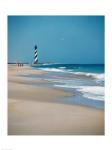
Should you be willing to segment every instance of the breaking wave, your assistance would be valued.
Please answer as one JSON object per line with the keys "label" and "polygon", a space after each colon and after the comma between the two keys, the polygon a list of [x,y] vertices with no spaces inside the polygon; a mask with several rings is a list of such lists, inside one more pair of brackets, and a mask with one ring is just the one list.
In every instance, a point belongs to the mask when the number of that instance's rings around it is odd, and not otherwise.
{"label": "breaking wave", "polygon": [[64,72],[62,73],[66,72],[64,73],[70,73],[76,75],[85,76],[86,77],[90,77],[94,78],[98,80],[104,80],[104,73],[95,73],[81,72],[76,72],[72,70],[66,69],[66,67],[60,67],[58,68],[39,68],[39,69],[50,72]]}
{"label": "breaking wave", "polygon": [[66,85],[67,84],[63,85],[56,85],[56,84],[53,86],[58,87],[69,88],[73,88],[82,93],[84,97],[95,100],[104,101],[104,87],[100,86],[80,86]]}

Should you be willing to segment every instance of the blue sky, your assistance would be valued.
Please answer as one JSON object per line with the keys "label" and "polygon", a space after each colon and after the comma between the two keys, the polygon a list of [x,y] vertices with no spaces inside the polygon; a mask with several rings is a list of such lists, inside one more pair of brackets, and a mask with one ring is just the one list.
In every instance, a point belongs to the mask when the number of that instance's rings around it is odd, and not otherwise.
{"label": "blue sky", "polygon": [[15,62],[19,61],[23,62],[27,62],[31,63],[33,61],[34,55],[34,47],[36,43],[38,47],[39,58],[39,62],[52,62],[65,63],[88,64],[100,64],[104,63],[104,17],[102,16],[8,16],[8,62]]}

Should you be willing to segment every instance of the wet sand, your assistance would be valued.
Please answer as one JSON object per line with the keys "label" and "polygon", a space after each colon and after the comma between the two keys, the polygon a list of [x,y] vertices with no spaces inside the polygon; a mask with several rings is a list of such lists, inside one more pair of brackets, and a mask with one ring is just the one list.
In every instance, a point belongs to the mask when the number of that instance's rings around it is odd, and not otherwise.
{"label": "wet sand", "polygon": [[34,70],[31,68],[27,66],[22,67],[18,67],[14,65],[9,65],[8,68],[8,135],[103,135],[104,133],[104,110],[97,109],[89,107],[77,105],[73,105],[60,103],[56,100],[59,99],[65,96],[70,96],[71,94],[66,92],[62,90],[53,89],[46,87],[39,87],[39,84],[40,84],[48,81],[39,81],[29,80],[17,75],[26,74],[36,74],[47,73],[44,71],[38,70]]}

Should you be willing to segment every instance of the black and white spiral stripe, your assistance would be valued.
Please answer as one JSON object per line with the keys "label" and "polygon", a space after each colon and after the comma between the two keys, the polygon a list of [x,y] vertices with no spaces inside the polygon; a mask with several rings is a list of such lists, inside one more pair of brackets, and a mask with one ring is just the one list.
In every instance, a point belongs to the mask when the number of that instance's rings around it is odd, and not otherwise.
{"label": "black and white spiral stripe", "polygon": [[38,54],[37,49],[35,49],[34,62],[34,63],[38,63]]}

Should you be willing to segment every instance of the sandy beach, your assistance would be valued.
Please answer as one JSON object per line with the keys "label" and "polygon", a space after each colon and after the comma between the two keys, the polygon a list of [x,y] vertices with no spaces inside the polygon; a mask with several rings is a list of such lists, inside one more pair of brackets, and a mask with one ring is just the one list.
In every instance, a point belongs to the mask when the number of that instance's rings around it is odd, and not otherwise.
{"label": "sandy beach", "polygon": [[46,73],[45,71],[39,70],[31,70],[33,69],[27,66],[22,67],[18,67],[15,65],[8,65],[8,135],[103,135],[104,133],[104,110],[102,109],[98,109],[90,107],[60,103],[56,100],[62,97],[68,96],[72,95],[71,94],[62,90],[39,86],[39,84],[43,84],[41,83],[46,82],[48,81],[34,80],[29,80],[20,76],[20,75],[25,74],[37,74]]}

